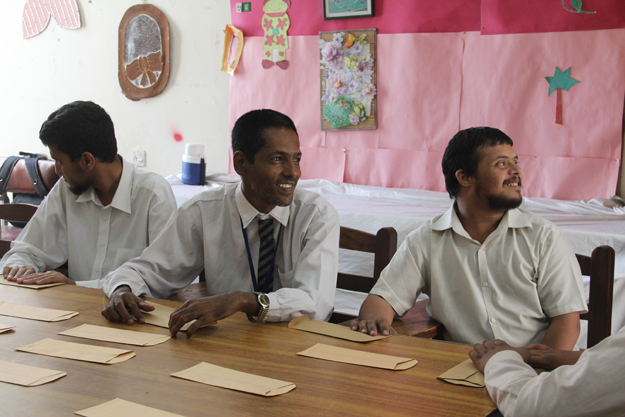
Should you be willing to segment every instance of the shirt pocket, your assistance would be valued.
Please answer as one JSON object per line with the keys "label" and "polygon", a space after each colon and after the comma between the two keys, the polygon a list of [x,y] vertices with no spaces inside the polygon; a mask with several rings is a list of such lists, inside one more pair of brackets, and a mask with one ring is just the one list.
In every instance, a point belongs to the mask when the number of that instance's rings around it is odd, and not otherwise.
{"label": "shirt pocket", "polygon": [[278,278],[279,282],[278,283],[274,283],[274,287],[273,289],[274,291],[280,288],[293,288],[293,280],[295,272],[295,269],[285,272],[278,270]]}

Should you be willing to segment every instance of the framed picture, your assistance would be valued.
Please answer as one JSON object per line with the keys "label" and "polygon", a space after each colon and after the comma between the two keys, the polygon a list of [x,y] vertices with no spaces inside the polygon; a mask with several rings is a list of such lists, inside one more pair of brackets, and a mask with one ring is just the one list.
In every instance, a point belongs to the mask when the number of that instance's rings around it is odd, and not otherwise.
{"label": "framed picture", "polygon": [[376,28],[348,31],[320,32],[319,41],[321,68],[320,83],[321,131],[350,130],[364,130],[377,128],[377,73],[376,68],[377,52]]}
{"label": "framed picture", "polygon": [[123,94],[129,99],[135,101],[156,96],[163,91],[168,82],[170,67],[170,33],[167,19],[160,9],[148,4],[140,4],[130,7],[125,13],[119,26],[118,55],[118,77]]}
{"label": "framed picture", "polygon": [[324,16],[324,20],[353,18],[360,17],[372,17],[374,14],[374,0],[323,0]]}

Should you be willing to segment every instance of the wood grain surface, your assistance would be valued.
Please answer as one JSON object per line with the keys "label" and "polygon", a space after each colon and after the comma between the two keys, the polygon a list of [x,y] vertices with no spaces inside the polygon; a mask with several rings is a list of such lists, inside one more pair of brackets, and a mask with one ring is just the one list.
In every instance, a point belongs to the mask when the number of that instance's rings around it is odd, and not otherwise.
{"label": "wood grain surface", "polygon": [[[125,362],[112,365],[102,365],[18,352],[13,349],[48,337],[60,340],[70,339],[57,333],[85,323],[168,335],[167,329],[146,325],[129,326],[107,322],[99,313],[109,300],[98,290],[66,285],[37,291],[4,286],[0,290],[0,300],[19,304],[78,311],[79,315],[67,321],[50,323],[0,316],[2,323],[15,326],[15,330],[0,334],[0,357],[6,361],[65,371],[69,375],[52,383],[30,388],[0,383],[1,416],[71,416],[76,411],[119,398],[189,417],[202,416],[485,416],[496,408],[486,390],[451,385],[436,379],[438,375],[466,359],[470,346],[403,336],[396,336],[364,345],[286,328],[286,323],[272,324],[253,324],[241,313],[199,331],[189,340],[184,333],[158,346],[140,347],[86,340],[79,343],[136,350],[137,356]],[[269,398],[208,386],[172,377],[168,374],[194,366],[202,361],[240,371],[296,383],[297,389],[280,396]],[[405,371],[389,371],[301,357],[295,354],[317,343],[321,343],[348,348],[418,359],[418,365]],[[163,304],[175,307],[180,303],[158,299]]]}

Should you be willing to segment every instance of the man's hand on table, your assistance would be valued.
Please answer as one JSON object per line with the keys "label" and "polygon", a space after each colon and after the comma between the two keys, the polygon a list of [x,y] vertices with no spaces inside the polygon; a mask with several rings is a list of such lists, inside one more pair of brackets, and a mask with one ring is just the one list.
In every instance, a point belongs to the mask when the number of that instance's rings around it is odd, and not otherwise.
{"label": "man's hand on table", "polygon": [[195,319],[197,321],[190,325],[186,332],[189,339],[199,328],[212,324],[233,314],[240,311],[250,314],[256,314],[258,310],[257,296],[253,293],[234,292],[214,296],[199,298],[187,301],[181,306],[174,311],[170,317],[169,327],[172,337],[176,337],[178,331],[187,323]]}
{"label": "man's hand on table", "polygon": [[535,344],[528,346],[530,353],[529,361],[528,359],[527,363],[534,368],[551,369],[555,369],[562,365],[573,365],[577,362],[582,353],[581,351],[557,350],[543,344]]}
{"label": "man's hand on table", "polygon": [[133,294],[128,286],[124,285],[116,289],[112,295],[107,306],[103,309],[101,313],[107,320],[117,322],[126,323],[130,325],[134,324],[135,320],[143,324],[145,320],[140,311],[153,311],[155,307]]}
{"label": "man's hand on table", "polygon": [[22,266],[20,267],[5,267],[3,270],[3,275],[7,280],[16,282],[20,284],[31,285],[33,284],[40,285],[60,282],[66,284],[75,285],[75,282],[64,275],[56,271],[50,271],[39,273],[36,272],[34,268]]}
{"label": "man's hand on table", "polygon": [[349,326],[351,330],[358,331],[374,336],[378,335],[378,333],[385,336],[390,335],[397,334],[394,328],[389,323],[385,317],[379,317],[381,318],[365,320],[355,319],[349,322]]}
{"label": "man's hand on table", "polygon": [[530,350],[527,348],[520,348],[512,347],[502,340],[497,339],[494,341],[486,341],[481,344],[479,343],[474,346],[474,350],[469,352],[469,356],[477,368],[483,373],[487,362],[494,355],[499,352],[506,350],[513,350],[520,354],[525,362],[528,363],[530,356]]}

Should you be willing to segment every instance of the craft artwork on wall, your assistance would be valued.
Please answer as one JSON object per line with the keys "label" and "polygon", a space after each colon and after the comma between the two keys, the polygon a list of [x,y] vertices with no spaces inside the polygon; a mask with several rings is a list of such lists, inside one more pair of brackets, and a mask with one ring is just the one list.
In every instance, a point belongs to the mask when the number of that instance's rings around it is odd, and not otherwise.
{"label": "craft artwork on wall", "polygon": [[373,0],[323,0],[323,4],[324,20],[353,18],[358,17],[371,17],[374,15]]}
{"label": "craft artwork on wall", "polygon": [[155,96],[161,93],[167,84],[169,76],[170,66],[169,50],[170,36],[168,21],[162,11],[151,4],[134,5],[126,11],[120,24],[119,33],[118,75],[121,88],[125,96],[134,101]]}
{"label": "craft artwork on wall", "polygon": [[579,82],[579,81],[570,77],[570,67],[562,73],[557,66],[553,77],[545,77],[549,84],[549,88],[548,97],[555,90],[557,91],[556,114],[556,123],[561,125],[563,124],[562,97],[562,90],[568,91],[571,87]]}
{"label": "craft artwork on wall", "polygon": [[377,129],[376,71],[375,69],[376,29],[366,29],[347,32],[320,32],[319,44],[321,57],[321,130],[348,130]]}
{"label": "craft artwork on wall", "polygon": [[28,0],[24,7],[23,16],[23,35],[24,39],[32,37],[42,32],[47,26],[52,16],[57,25],[63,28],[70,29],[76,29],[81,27],[81,22],[78,7],[76,0]]}
{"label": "craft artwork on wall", "polygon": [[262,64],[263,68],[268,69],[275,65],[284,70],[288,69],[289,63],[286,57],[286,51],[289,47],[287,32],[290,26],[290,21],[289,16],[286,12],[291,7],[291,0],[264,0],[264,4],[263,11],[265,12],[262,18],[262,25],[264,32],[263,48],[264,52]]}
{"label": "craft artwork on wall", "polygon": [[574,9],[574,10],[567,7],[565,3],[565,0],[562,0],[562,4],[565,9],[571,12],[581,14],[594,14],[597,12],[595,11],[582,11],[583,4],[583,0],[571,0],[571,5]]}
{"label": "craft artwork on wall", "polygon": [[224,46],[221,70],[233,76],[239,62],[243,49],[244,41],[243,32],[228,23],[225,30]]}

